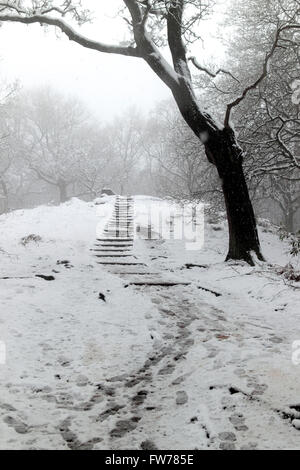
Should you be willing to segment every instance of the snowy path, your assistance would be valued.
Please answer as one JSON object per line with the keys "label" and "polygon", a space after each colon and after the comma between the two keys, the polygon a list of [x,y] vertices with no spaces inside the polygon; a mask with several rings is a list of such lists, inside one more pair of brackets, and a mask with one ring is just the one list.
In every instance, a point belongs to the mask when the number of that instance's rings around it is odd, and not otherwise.
{"label": "snowy path", "polygon": [[[182,442],[188,443],[188,448],[242,449],[267,448],[298,448],[300,435],[291,425],[291,421],[299,416],[299,406],[295,409],[278,407],[265,396],[268,386],[263,382],[260,370],[256,370],[252,362],[253,351],[261,352],[268,348],[262,359],[274,356],[279,353],[278,345],[283,341],[270,326],[257,325],[234,318],[228,321],[226,312],[217,308],[202,300],[197,287],[146,287],[142,290],[157,307],[160,317],[154,320],[151,332],[154,344],[153,350],[142,367],[133,372],[130,377],[113,379],[117,390],[111,406],[112,415],[118,409],[118,417],[110,431],[110,438],[106,445],[113,449],[128,448],[159,449],[182,449]],[[161,246],[159,242],[151,242],[151,256],[161,256]],[[105,419],[111,414],[107,409]]]}
{"label": "snowy path", "polygon": [[[0,448],[43,449],[187,449],[300,448],[300,434],[291,421],[300,417],[300,385],[299,368],[291,363],[291,342],[300,337],[298,295],[285,286],[256,275],[253,268],[225,265],[214,260],[210,268],[182,268],[192,261],[201,266],[211,257],[222,258],[214,250],[221,250],[224,236],[221,231],[219,242],[214,232],[209,238],[211,242],[202,253],[188,255],[177,241],[132,239],[133,202],[117,218],[114,205],[107,225],[95,248],[91,249],[94,232],[94,206],[75,201],[59,208],[43,208],[11,215],[1,222],[7,237],[1,239],[3,275],[26,277],[0,281],[1,310],[0,323],[1,339],[7,343],[7,366],[0,366],[1,382],[0,415]],[[25,247],[12,243],[11,229],[18,238],[33,231],[44,239],[39,245]],[[56,279],[52,282],[37,279],[35,274],[52,274]],[[121,215],[123,219],[118,237],[112,236]],[[174,286],[149,285],[154,282],[161,284],[168,282]],[[274,247],[275,238],[263,239]],[[221,292],[220,298],[211,293],[209,289]],[[128,205],[120,200],[117,205]],[[43,218],[46,209],[47,224]],[[209,290],[200,290],[200,284]]]}
{"label": "snowy path", "polygon": [[[103,414],[103,420],[107,420],[112,415],[116,416],[106,446],[113,449],[128,448],[154,449],[171,448],[182,448],[182,442],[189,442],[189,448],[250,449],[268,447],[267,441],[272,436],[272,444],[276,449],[284,446],[285,439],[292,448],[299,445],[299,433],[289,424],[299,416],[300,406],[280,408],[270,404],[264,396],[268,386],[262,382],[260,374],[248,368],[252,350],[261,351],[267,347],[272,355],[279,352],[277,345],[284,341],[270,327],[241,322],[237,318],[227,321],[225,312],[202,300],[197,282],[191,282],[191,286],[182,287],[182,274],[172,275],[165,261],[172,257],[161,241],[141,240],[136,251],[138,260],[131,273],[127,266],[122,273],[123,262],[119,260],[117,266],[111,266],[110,271],[120,276],[127,282],[126,287],[137,289],[138,285],[157,308],[160,316],[154,319],[151,331],[153,349],[142,367],[136,370],[128,377],[113,377],[111,382],[117,385],[113,400]],[[186,369],[187,355],[194,358],[191,368]],[[247,353],[247,342],[251,342],[251,352]],[[261,329],[265,329],[265,334],[261,335]],[[144,263],[137,262],[142,258]],[[141,434],[145,440],[140,440]]]}

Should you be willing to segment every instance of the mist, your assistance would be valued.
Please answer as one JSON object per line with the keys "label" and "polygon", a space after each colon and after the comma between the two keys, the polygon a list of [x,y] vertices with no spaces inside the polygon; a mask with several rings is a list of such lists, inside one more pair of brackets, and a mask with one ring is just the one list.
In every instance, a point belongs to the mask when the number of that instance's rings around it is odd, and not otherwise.
{"label": "mist", "polygon": [[300,239],[300,93],[300,13],[298,0],[110,0],[11,0],[0,2],[0,381],[0,450],[100,450],[100,463],[135,467],[149,464],[198,465],[199,450],[299,450],[300,329],[299,325]]}

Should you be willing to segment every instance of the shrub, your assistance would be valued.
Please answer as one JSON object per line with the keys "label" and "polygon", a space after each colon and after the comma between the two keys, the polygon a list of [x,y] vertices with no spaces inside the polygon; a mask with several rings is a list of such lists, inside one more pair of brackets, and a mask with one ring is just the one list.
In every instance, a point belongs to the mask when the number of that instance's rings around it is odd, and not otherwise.
{"label": "shrub", "polygon": [[298,232],[294,233],[290,233],[285,230],[282,226],[279,230],[279,236],[282,241],[287,240],[289,244],[290,250],[290,255],[294,257],[298,256],[300,253],[300,229]]}
{"label": "shrub", "polygon": [[40,235],[31,234],[30,235],[23,237],[22,237],[20,242],[23,246],[27,246],[30,243],[38,243],[42,241],[42,237],[38,236]]}
{"label": "shrub", "polygon": [[286,266],[278,268],[276,271],[278,275],[283,275],[284,278],[290,281],[300,282],[300,271],[295,269],[295,267],[291,264],[290,263],[286,265]]}

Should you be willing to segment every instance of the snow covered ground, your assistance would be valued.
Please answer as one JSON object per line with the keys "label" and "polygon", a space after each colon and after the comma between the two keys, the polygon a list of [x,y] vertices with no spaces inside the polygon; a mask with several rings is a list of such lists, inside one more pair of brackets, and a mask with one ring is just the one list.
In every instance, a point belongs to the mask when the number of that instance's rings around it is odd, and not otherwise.
{"label": "snow covered ground", "polygon": [[[74,199],[58,207],[43,206],[30,210],[17,211],[0,217],[0,256],[1,260],[0,289],[0,341],[6,345],[6,363],[0,366],[0,449],[300,449],[300,379],[300,330],[299,286],[294,287],[274,271],[274,264],[284,266],[288,261],[287,248],[269,226],[261,227],[260,234],[267,262],[253,268],[241,263],[224,263],[227,241],[226,225],[222,222],[205,223],[205,244],[200,251],[187,250],[183,240],[156,239],[146,240],[145,234],[149,230],[147,216],[150,207],[160,208],[166,225],[172,226],[175,217],[170,217],[170,203],[141,196],[135,198],[135,222],[138,238],[134,243],[133,254],[143,266],[111,267],[99,264],[93,252],[94,244],[112,214],[114,197],[106,197],[100,206]],[[39,236],[40,240],[21,243],[21,239],[31,234]],[[153,282],[178,284],[172,287],[149,285]],[[53,276],[54,280],[46,280],[36,275]],[[160,232],[154,222],[150,233]],[[132,285],[140,281],[148,285]]]}

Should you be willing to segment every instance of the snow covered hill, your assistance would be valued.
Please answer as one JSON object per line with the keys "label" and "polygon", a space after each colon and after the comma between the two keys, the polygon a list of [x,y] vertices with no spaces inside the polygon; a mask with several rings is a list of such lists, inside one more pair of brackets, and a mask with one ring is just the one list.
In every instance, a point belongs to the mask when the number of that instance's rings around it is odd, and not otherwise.
{"label": "snow covered hill", "polygon": [[[169,215],[175,207],[168,202],[140,196],[135,198],[135,227],[138,237],[134,242],[133,257],[146,267],[143,275],[118,273],[99,263],[92,250],[113,210],[114,196],[90,203],[74,199],[58,207],[44,206],[0,216],[0,257],[1,261],[0,288],[0,342],[6,346],[6,364],[0,364],[0,449],[236,449],[253,448],[300,449],[300,314],[299,285],[290,283],[275,271],[274,265],[285,266],[289,261],[287,247],[269,227],[261,227],[260,234],[267,263],[261,263],[253,268],[243,263],[224,263],[227,241],[226,224],[207,220],[205,226],[205,244],[200,251],[187,250],[183,240],[145,239],[142,234],[148,231],[147,212],[150,206],[165,207],[162,212],[165,224],[173,225]],[[146,280],[162,280],[174,283],[173,287],[132,284],[141,277]],[[152,225],[151,233],[159,233],[158,227]]]}

